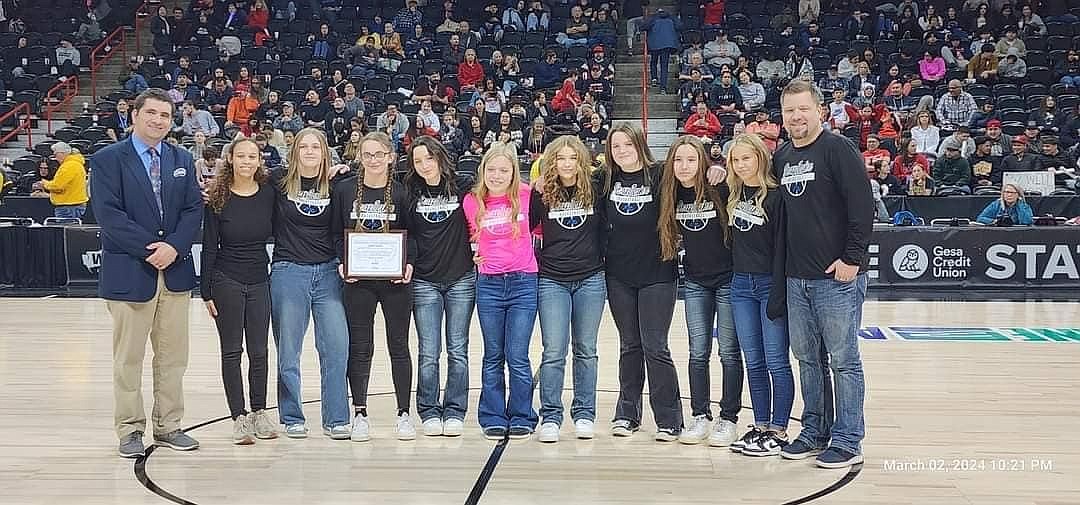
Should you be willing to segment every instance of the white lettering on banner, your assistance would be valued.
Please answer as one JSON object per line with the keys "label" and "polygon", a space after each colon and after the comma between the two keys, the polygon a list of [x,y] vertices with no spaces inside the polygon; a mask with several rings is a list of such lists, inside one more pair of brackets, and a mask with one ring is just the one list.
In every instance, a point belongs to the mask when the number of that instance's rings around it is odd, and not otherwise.
{"label": "white lettering on banner", "polygon": [[929,270],[932,278],[939,279],[964,279],[968,277],[968,271],[971,267],[972,261],[962,248],[949,248],[939,245],[932,247],[932,257],[920,246],[913,244],[907,244],[900,247],[894,252],[892,260],[894,272],[899,276],[905,279],[912,280],[920,278]]}
{"label": "white lettering on banner", "polygon": [[[1047,253],[1047,246],[1040,244],[1020,244],[1013,246],[1006,244],[996,244],[987,248],[986,258],[989,265],[986,271],[988,277],[999,280],[1011,279],[1017,272],[1016,263],[1012,257],[1014,253],[1024,255],[1024,279],[1029,280],[1040,279],[1049,280],[1059,275],[1063,275],[1070,279],[1076,280],[1080,278],[1073,253],[1069,245],[1059,244],[1052,247],[1040,274],[1039,264],[1040,257]],[[1076,246],[1076,254],[1080,255],[1080,246]]]}
{"label": "white lettering on banner", "polygon": [[1031,172],[1005,172],[1003,175],[1003,184],[1015,184],[1021,188],[1024,192],[1033,191],[1038,192],[1043,195],[1050,195],[1055,189],[1055,176],[1053,172],[1047,171],[1033,171]]}

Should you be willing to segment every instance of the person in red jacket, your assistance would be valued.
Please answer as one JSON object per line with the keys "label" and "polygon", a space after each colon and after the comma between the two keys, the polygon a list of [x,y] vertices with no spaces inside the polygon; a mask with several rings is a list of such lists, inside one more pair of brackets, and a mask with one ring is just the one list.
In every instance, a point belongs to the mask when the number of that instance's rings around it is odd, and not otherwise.
{"label": "person in red jacket", "polygon": [[897,150],[897,155],[892,164],[892,173],[901,183],[906,185],[912,174],[914,166],[918,165],[922,167],[925,173],[930,173],[930,164],[926,157],[922,154],[918,153],[918,147],[915,141],[908,136],[901,143]]}
{"label": "person in red jacket", "polygon": [[458,80],[460,85],[460,89],[463,93],[467,91],[471,92],[476,90],[479,84],[484,81],[485,75],[483,66],[478,61],[475,49],[469,48],[464,52],[464,59],[458,66]]}
{"label": "person in red jacket", "polygon": [[712,139],[720,133],[722,126],[717,116],[709,110],[705,103],[698,103],[693,114],[688,119],[684,129],[688,134],[707,139]]}
{"label": "person in red jacket", "polygon": [[707,26],[717,26],[722,25],[725,5],[725,0],[714,0],[707,3],[702,6],[703,12],[703,23]]}
{"label": "person in red jacket", "polygon": [[564,81],[562,86],[556,93],[552,99],[551,105],[553,110],[557,113],[576,112],[576,107],[582,103],[582,99],[578,93],[576,87],[576,83],[578,79],[578,69],[571,69],[568,76]]}
{"label": "person in red jacket", "polygon": [[256,0],[248,15],[247,22],[247,26],[255,32],[254,37],[255,46],[262,46],[266,39],[270,38],[268,27],[270,16],[265,0]]}

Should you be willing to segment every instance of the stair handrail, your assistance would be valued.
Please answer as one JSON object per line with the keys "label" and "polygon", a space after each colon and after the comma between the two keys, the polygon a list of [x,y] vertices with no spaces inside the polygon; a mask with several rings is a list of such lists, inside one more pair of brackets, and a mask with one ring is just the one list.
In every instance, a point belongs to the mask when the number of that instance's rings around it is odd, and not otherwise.
{"label": "stair handrail", "polygon": [[[67,107],[67,120],[70,121],[74,115],[74,100],[79,92],[78,79],[70,77],[60,82],[46,93],[43,112],[46,119],[47,127],[47,132],[50,136],[53,132],[52,127],[52,121],[53,115],[66,105]],[[49,99],[55,98],[53,95],[62,91],[64,92],[63,97],[53,102]]]}
{"label": "stair handrail", "polygon": [[[126,51],[127,34],[125,25],[120,25],[109,34],[90,52],[91,88],[91,98],[96,104],[97,98],[97,75],[99,70],[110,61],[115,54],[117,47],[124,60],[127,56]],[[141,28],[144,22],[145,12],[149,4],[149,0],[144,0],[135,10],[134,18],[135,53],[139,52],[139,36]]]}
{"label": "stair handrail", "polygon": [[648,120],[649,80],[648,53],[647,38],[643,32],[642,41],[642,80],[641,85],[642,107],[642,115],[641,124],[644,137],[647,139],[648,131]]}
{"label": "stair handrail", "polygon": [[[16,135],[22,130],[25,130],[27,134],[27,149],[31,151],[33,147],[32,138],[32,117],[31,119],[32,110],[29,104],[25,102],[21,102],[12,109],[0,117],[0,125],[3,125],[11,117],[16,116],[18,121],[15,127],[9,132],[0,137],[0,145],[2,145]],[[21,111],[23,116],[17,117]]]}

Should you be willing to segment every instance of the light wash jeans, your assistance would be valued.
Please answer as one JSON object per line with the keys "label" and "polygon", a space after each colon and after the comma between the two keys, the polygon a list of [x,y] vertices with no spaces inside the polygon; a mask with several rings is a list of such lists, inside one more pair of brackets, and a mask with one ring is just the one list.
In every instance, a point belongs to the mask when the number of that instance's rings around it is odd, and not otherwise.
{"label": "light wash jeans", "polygon": [[573,343],[573,379],[574,389],[571,407],[571,418],[575,421],[583,419],[594,422],[596,415],[597,348],[598,331],[606,300],[606,284],[604,271],[600,271],[584,279],[572,282],[562,282],[542,277],[539,280],[539,314],[543,345],[543,351],[539,374],[540,399],[541,403],[540,416],[544,422],[553,422],[561,425],[564,411],[562,397],[568,347]]}
{"label": "light wash jeans", "polygon": [[[446,284],[429,282],[415,277],[412,281],[413,295],[413,314],[418,340],[418,370],[416,400],[418,413],[421,419],[453,419],[464,420],[468,403],[468,353],[469,331],[475,304],[476,272],[471,270],[457,280]],[[446,346],[447,366],[447,378],[442,403],[440,403],[440,355],[444,337]],[[445,315],[445,334],[442,328]]]}

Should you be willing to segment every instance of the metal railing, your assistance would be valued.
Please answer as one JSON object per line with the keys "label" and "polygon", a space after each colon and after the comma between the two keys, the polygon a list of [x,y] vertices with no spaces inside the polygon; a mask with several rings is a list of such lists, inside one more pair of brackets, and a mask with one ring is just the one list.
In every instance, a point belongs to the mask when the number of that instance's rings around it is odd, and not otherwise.
{"label": "metal railing", "polygon": [[[78,78],[67,78],[49,90],[44,99],[43,114],[46,120],[47,126],[47,131],[50,136],[53,132],[52,127],[52,121],[54,114],[58,112],[67,105],[67,113],[66,118],[69,122],[74,116],[74,99],[79,94]],[[56,97],[56,93],[62,93],[62,97]]]}
{"label": "metal railing", "polygon": [[0,145],[2,145],[23,130],[26,130],[27,146],[28,150],[33,149],[32,134],[32,110],[30,104],[23,102],[18,104],[12,109],[0,117],[0,125],[7,123],[13,116],[16,120],[16,126],[9,132],[0,137]]}
{"label": "metal railing", "polygon": [[[90,52],[91,90],[92,101],[97,102],[97,83],[99,70],[109,62],[118,50],[125,61],[127,57],[126,44],[128,35],[123,24],[115,29],[96,47]],[[144,0],[135,11],[134,27],[135,49],[135,55],[140,52],[141,46],[139,38],[143,26],[149,18],[148,14],[149,0]]]}
{"label": "metal railing", "polygon": [[641,85],[642,97],[642,115],[641,124],[643,133],[646,139],[648,134],[648,117],[649,83],[650,76],[649,74],[647,38],[643,32],[641,39],[643,52],[642,55],[642,81]]}

